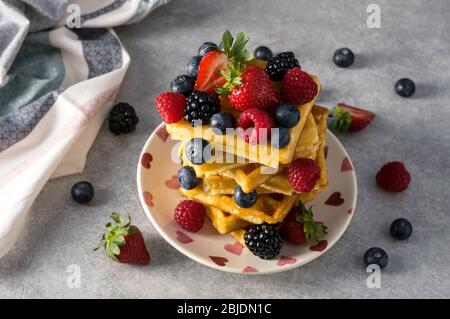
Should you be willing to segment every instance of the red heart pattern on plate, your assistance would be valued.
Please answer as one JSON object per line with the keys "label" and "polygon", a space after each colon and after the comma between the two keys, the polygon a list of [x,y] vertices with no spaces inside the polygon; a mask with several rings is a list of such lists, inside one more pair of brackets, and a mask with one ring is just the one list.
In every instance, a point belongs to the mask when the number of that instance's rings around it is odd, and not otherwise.
{"label": "red heart pattern on plate", "polygon": [[348,157],[347,156],[343,158],[341,165],[341,172],[350,171],[354,170],[353,169],[352,165]]}
{"label": "red heart pattern on plate", "polygon": [[144,153],[141,157],[141,163],[144,168],[149,169],[151,167],[151,163],[153,159],[152,155],[149,153]]}
{"label": "red heart pattern on plate", "polygon": [[250,266],[248,266],[244,268],[243,271],[244,273],[248,273],[257,272],[259,271],[255,268]]}
{"label": "red heart pattern on plate", "polygon": [[239,242],[238,241],[233,244],[226,244],[224,247],[225,250],[229,252],[238,256],[240,256],[242,252],[243,248],[243,245]]}
{"label": "red heart pattern on plate", "polygon": [[180,186],[178,180],[177,176],[175,175],[173,175],[169,180],[165,181],[165,185],[170,189],[173,189],[178,190]]}
{"label": "red heart pattern on plate", "polygon": [[218,256],[209,256],[212,261],[219,266],[225,266],[226,264],[229,260],[227,258]]}
{"label": "red heart pattern on plate", "polygon": [[278,261],[277,264],[277,266],[283,266],[289,264],[295,264],[297,261],[297,259],[289,257],[282,256]]}
{"label": "red heart pattern on plate", "polygon": [[184,233],[180,231],[177,231],[176,233],[177,237],[176,237],[179,242],[183,244],[187,244],[193,242],[193,239],[189,237],[189,236]]}
{"label": "red heart pattern on plate", "polygon": [[153,205],[153,195],[148,191],[144,191],[143,194],[144,200],[146,204],[150,207],[154,206]]}
{"label": "red heart pattern on plate", "polygon": [[335,206],[339,206],[343,204],[344,203],[344,199],[341,197],[341,193],[339,192],[335,192],[331,194],[325,202],[326,205]]}
{"label": "red heart pattern on plate", "polygon": [[168,138],[169,134],[166,129],[166,127],[167,126],[163,125],[159,127],[158,128],[156,131],[156,135],[164,142],[166,142],[167,138]]}
{"label": "red heart pattern on plate", "polygon": [[310,249],[312,251],[321,252],[325,250],[328,244],[327,240],[321,240],[320,242],[314,245],[310,246],[309,250]]}

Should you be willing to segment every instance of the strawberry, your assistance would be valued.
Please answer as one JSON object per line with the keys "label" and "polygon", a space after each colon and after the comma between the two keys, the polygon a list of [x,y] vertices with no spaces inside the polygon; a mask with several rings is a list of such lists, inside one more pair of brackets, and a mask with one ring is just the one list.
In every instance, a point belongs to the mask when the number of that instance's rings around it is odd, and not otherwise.
{"label": "strawberry", "polygon": [[329,129],[336,133],[340,133],[348,131],[351,132],[358,132],[364,129],[368,126],[375,116],[375,114],[369,111],[355,107],[343,103],[339,103],[330,113],[330,117],[331,119],[328,125]]}
{"label": "strawberry", "polygon": [[203,91],[209,94],[213,93],[216,87],[222,86],[226,81],[224,77],[218,72],[221,70],[225,70],[228,62],[228,58],[224,52],[216,51],[210,51],[203,57],[199,65],[197,79],[195,85],[194,90],[199,91]]}
{"label": "strawberry", "polygon": [[97,250],[103,246],[111,259],[120,263],[128,263],[140,265],[147,265],[150,261],[150,257],[145,244],[141,231],[136,226],[132,225],[130,217],[128,215],[128,220],[124,220],[118,213],[112,213],[111,217],[114,221],[114,225],[110,223],[106,224],[106,232],[101,237],[101,243],[93,250]]}
{"label": "strawberry", "polygon": [[274,108],[279,102],[276,94],[272,87],[272,83],[266,72],[260,68],[252,66],[247,67],[244,71],[240,71],[244,66],[237,64],[233,67],[229,66],[227,72],[222,72],[227,81],[223,87],[216,90],[220,94],[228,95],[229,102],[233,108],[242,111],[253,108],[268,109]]}
{"label": "strawberry", "polygon": [[311,241],[319,242],[321,237],[326,233],[326,226],[321,223],[314,220],[313,212],[311,208],[307,209],[301,202],[300,205],[301,206],[292,208],[288,215],[282,223],[280,229],[281,234],[283,238],[287,241],[291,243],[298,244],[302,244]]}

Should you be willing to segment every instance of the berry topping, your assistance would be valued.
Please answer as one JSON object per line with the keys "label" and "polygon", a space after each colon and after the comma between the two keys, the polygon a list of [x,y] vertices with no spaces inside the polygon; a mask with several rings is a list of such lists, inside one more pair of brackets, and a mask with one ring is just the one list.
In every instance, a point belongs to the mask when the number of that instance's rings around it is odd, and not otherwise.
{"label": "berry topping", "polygon": [[274,118],[275,122],[280,126],[286,127],[287,128],[291,128],[295,126],[298,122],[300,119],[300,113],[297,108],[296,106],[291,103],[282,103],[275,109]]}
{"label": "berry topping", "polygon": [[413,231],[412,223],[408,220],[403,218],[399,218],[395,220],[391,224],[390,228],[390,232],[393,237],[400,240],[404,240],[408,239],[411,235]]}
{"label": "berry topping", "polygon": [[351,132],[358,132],[366,128],[374,118],[375,114],[369,111],[359,108],[354,107],[343,103],[339,103],[330,113],[328,121],[328,128],[336,134],[348,131]]}
{"label": "berry topping", "polygon": [[290,140],[290,133],[288,129],[280,126],[280,127],[272,129],[271,132],[271,145],[276,148],[281,149],[279,148],[283,148],[289,144]]}
{"label": "berry topping", "polygon": [[171,91],[177,93],[181,93],[186,96],[188,96],[193,90],[195,82],[195,80],[193,77],[186,75],[178,75],[170,84]]}
{"label": "berry topping", "polygon": [[302,193],[307,193],[311,191],[314,187],[317,181],[320,177],[320,169],[316,162],[310,159],[306,158],[298,158],[292,162],[288,167],[287,172],[287,176],[289,183],[293,189],[297,192]]}
{"label": "berry topping", "polygon": [[307,209],[301,202],[300,205],[301,206],[292,208],[288,215],[284,220],[281,225],[280,230],[282,237],[288,242],[296,244],[302,244],[306,242],[311,241],[319,242],[322,237],[326,234],[326,226],[319,222],[314,221],[314,217],[313,215],[312,208]]}
{"label": "berry topping", "polygon": [[127,220],[125,220],[117,213],[113,213],[111,217],[115,224],[110,223],[106,224],[106,232],[102,235],[100,244],[94,249],[96,250],[103,246],[111,259],[120,263],[127,263],[141,265],[147,265],[150,261],[150,257],[141,232],[137,227],[131,224],[131,220],[129,216]]}
{"label": "berry topping", "polygon": [[211,42],[205,42],[199,47],[198,52],[198,56],[202,57],[207,53],[211,51],[218,51],[219,49],[217,45],[215,43]]}
{"label": "berry topping", "polygon": [[272,119],[268,113],[260,109],[256,108],[252,108],[245,111],[240,114],[237,122],[238,130],[239,132],[246,142],[253,144],[257,144],[264,141],[267,141],[270,135],[270,130],[274,125]]}
{"label": "berry topping", "polygon": [[197,178],[195,170],[192,167],[186,166],[179,168],[178,175],[178,181],[180,185],[183,189],[190,190],[196,187],[199,183],[199,179]]}
{"label": "berry topping", "polygon": [[208,141],[201,138],[193,138],[187,142],[185,149],[185,154],[188,159],[192,164],[199,165],[207,162],[211,157],[211,146]]}
{"label": "berry topping", "polygon": [[394,88],[396,93],[399,95],[403,97],[411,97],[415,92],[416,88],[415,84],[411,79],[407,78],[403,78],[396,81]]}
{"label": "berry topping", "polygon": [[171,123],[175,123],[179,121],[183,118],[184,114],[184,110],[186,102],[186,99],[184,95],[180,93],[165,92],[158,95],[155,99],[155,103],[158,111],[163,121],[169,124]]}
{"label": "berry topping", "polygon": [[204,92],[194,91],[188,97],[184,111],[184,119],[191,124],[191,126],[206,124],[210,123],[210,119],[212,115],[220,111],[220,106],[219,102],[215,96],[209,95]]}
{"label": "berry topping", "polygon": [[126,134],[131,132],[135,130],[135,128],[139,121],[139,119],[137,116],[133,107],[127,103],[122,102],[115,105],[112,109],[109,114],[108,121],[108,126],[110,131],[115,134],[122,134],[120,133]]}
{"label": "berry topping", "polygon": [[244,236],[245,243],[248,249],[255,255],[262,259],[272,259],[279,255],[282,247],[282,239],[275,226],[270,224],[265,223],[260,225],[252,225],[246,232]]}
{"label": "berry topping", "polygon": [[203,57],[199,65],[197,77],[194,89],[198,91],[203,91],[209,94],[213,94],[216,87],[222,86],[226,81],[224,77],[218,72],[221,70],[226,70],[226,68],[228,61],[226,54],[222,52],[216,51],[210,51]]}
{"label": "berry topping", "polygon": [[204,223],[205,215],[205,207],[200,203],[196,202],[192,200],[184,200],[178,204],[175,209],[174,216],[175,221],[179,225],[184,229],[191,232],[196,232],[201,229]]}
{"label": "berry topping", "polygon": [[273,53],[272,52],[268,47],[264,46],[260,46],[256,48],[254,52],[254,56],[256,59],[268,61],[273,57]]}
{"label": "berry topping", "polygon": [[196,78],[197,77],[199,65],[202,58],[201,56],[194,56],[189,59],[186,66],[186,73],[191,76]]}
{"label": "berry topping", "polygon": [[394,161],[385,164],[379,171],[376,176],[376,181],[380,187],[387,191],[394,192],[401,192],[407,189],[410,182],[411,178],[409,173],[402,162]]}
{"label": "berry topping", "polygon": [[353,64],[354,60],[354,55],[352,51],[350,49],[346,48],[343,48],[336,50],[333,56],[333,60],[335,64],[339,67],[345,68],[348,67]]}
{"label": "berry topping", "polygon": [[76,203],[84,204],[88,203],[93,199],[94,195],[94,189],[92,185],[92,184],[87,181],[81,181],[74,184],[71,189],[71,195],[74,201],[78,202]]}
{"label": "berry topping", "polygon": [[265,70],[270,77],[271,81],[282,81],[287,71],[291,69],[296,67],[300,67],[299,62],[295,57],[294,52],[283,52],[270,59],[266,66]]}
{"label": "berry topping", "polygon": [[227,82],[220,88],[216,90],[219,94],[227,95],[231,106],[236,109],[242,111],[252,108],[270,109],[275,107],[278,103],[278,99],[276,94],[272,87],[272,82],[264,70],[253,66],[249,66],[243,72],[240,64],[236,63],[234,67],[229,66],[227,71],[221,72]]}
{"label": "berry topping", "polygon": [[282,101],[291,103],[297,105],[302,105],[311,101],[312,101],[318,92],[318,86],[314,81],[309,74],[303,71],[298,67],[288,70],[282,82],[281,93],[281,97]]}
{"label": "berry topping", "polygon": [[235,127],[235,119],[233,115],[227,112],[222,112],[214,114],[213,114],[210,121],[211,123],[211,127],[212,129],[215,134],[222,135],[226,134],[226,130],[229,129],[234,129]]}
{"label": "berry topping", "polygon": [[248,208],[252,207],[255,203],[257,199],[257,194],[255,190],[249,193],[245,193],[242,189],[241,186],[237,186],[234,191],[233,194],[234,201],[235,201],[237,205],[243,208]]}
{"label": "berry topping", "polygon": [[388,264],[388,256],[386,252],[382,249],[377,247],[373,247],[373,248],[368,249],[364,255],[364,261],[367,266],[370,265],[374,264],[378,265],[381,269],[385,268]]}

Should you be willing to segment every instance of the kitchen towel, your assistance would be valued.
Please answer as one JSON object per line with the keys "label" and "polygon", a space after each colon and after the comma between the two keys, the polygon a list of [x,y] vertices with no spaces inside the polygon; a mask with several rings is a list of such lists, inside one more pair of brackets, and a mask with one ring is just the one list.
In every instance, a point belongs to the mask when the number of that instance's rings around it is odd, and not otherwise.
{"label": "kitchen towel", "polygon": [[111,107],[123,80],[131,59],[111,27],[137,22],[168,0],[0,0],[0,218],[0,257],[6,254],[18,237],[26,219],[28,211],[42,188],[49,179],[82,172],[84,167],[87,153]]}

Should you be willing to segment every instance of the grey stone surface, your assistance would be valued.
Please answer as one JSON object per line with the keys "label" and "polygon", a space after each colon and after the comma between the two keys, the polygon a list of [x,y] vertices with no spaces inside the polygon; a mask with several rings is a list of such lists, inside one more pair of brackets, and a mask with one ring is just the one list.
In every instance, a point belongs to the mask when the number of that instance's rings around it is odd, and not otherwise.
{"label": "grey stone surface", "polygon": [[[14,249],[0,261],[0,298],[40,297],[116,297],[241,298],[245,297],[312,298],[450,297],[449,265],[450,255],[449,177],[450,173],[450,58],[450,3],[446,1],[374,1],[381,6],[381,29],[369,29],[366,25],[368,1],[331,0],[327,1],[241,1],[175,0],[138,24],[116,29],[131,56],[132,62],[119,98],[136,106],[141,121],[135,134],[115,138],[104,126],[90,153],[85,173],[53,181],[47,184],[34,206],[24,232]],[[152,130],[160,122],[151,100],[160,91],[167,90],[170,80],[181,72],[185,62],[203,41],[217,39],[227,27],[235,32],[244,30],[250,34],[252,48],[265,43],[275,51],[290,49],[296,52],[304,69],[319,76],[324,87],[319,103],[329,106],[342,101],[372,110],[378,115],[370,127],[361,133],[339,137],[353,158],[358,178],[359,194],[355,216],[346,233],[334,247],[320,258],[300,268],[279,274],[249,277],[225,273],[197,264],[172,248],[153,228],[141,209],[136,191],[135,172],[139,152]],[[150,267],[133,267],[110,262],[101,252],[91,252],[104,223],[111,211],[129,212],[143,231],[153,259]],[[387,194],[376,187],[374,176],[383,163],[392,160],[403,160],[413,176],[410,188],[402,194]],[[365,268],[362,264],[362,254],[371,246],[381,246],[390,254],[390,264],[382,274],[381,289],[367,289]],[[69,194],[71,185],[81,179],[91,180],[97,189],[96,199],[90,206],[80,206],[72,201]],[[390,221],[401,216],[410,219],[415,226],[413,236],[406,242],[395,241],[387,234]],[[350,69],[338,69],[331,60],[334,49],[349,46],[356,54],[356,63]],[[415,97],[408,99],[401,98],[392,91],[395,80],[406,76],[415,80],[418,87]],[[81,289],[68,289],[66,266],[77,263],[81,268]]]}

